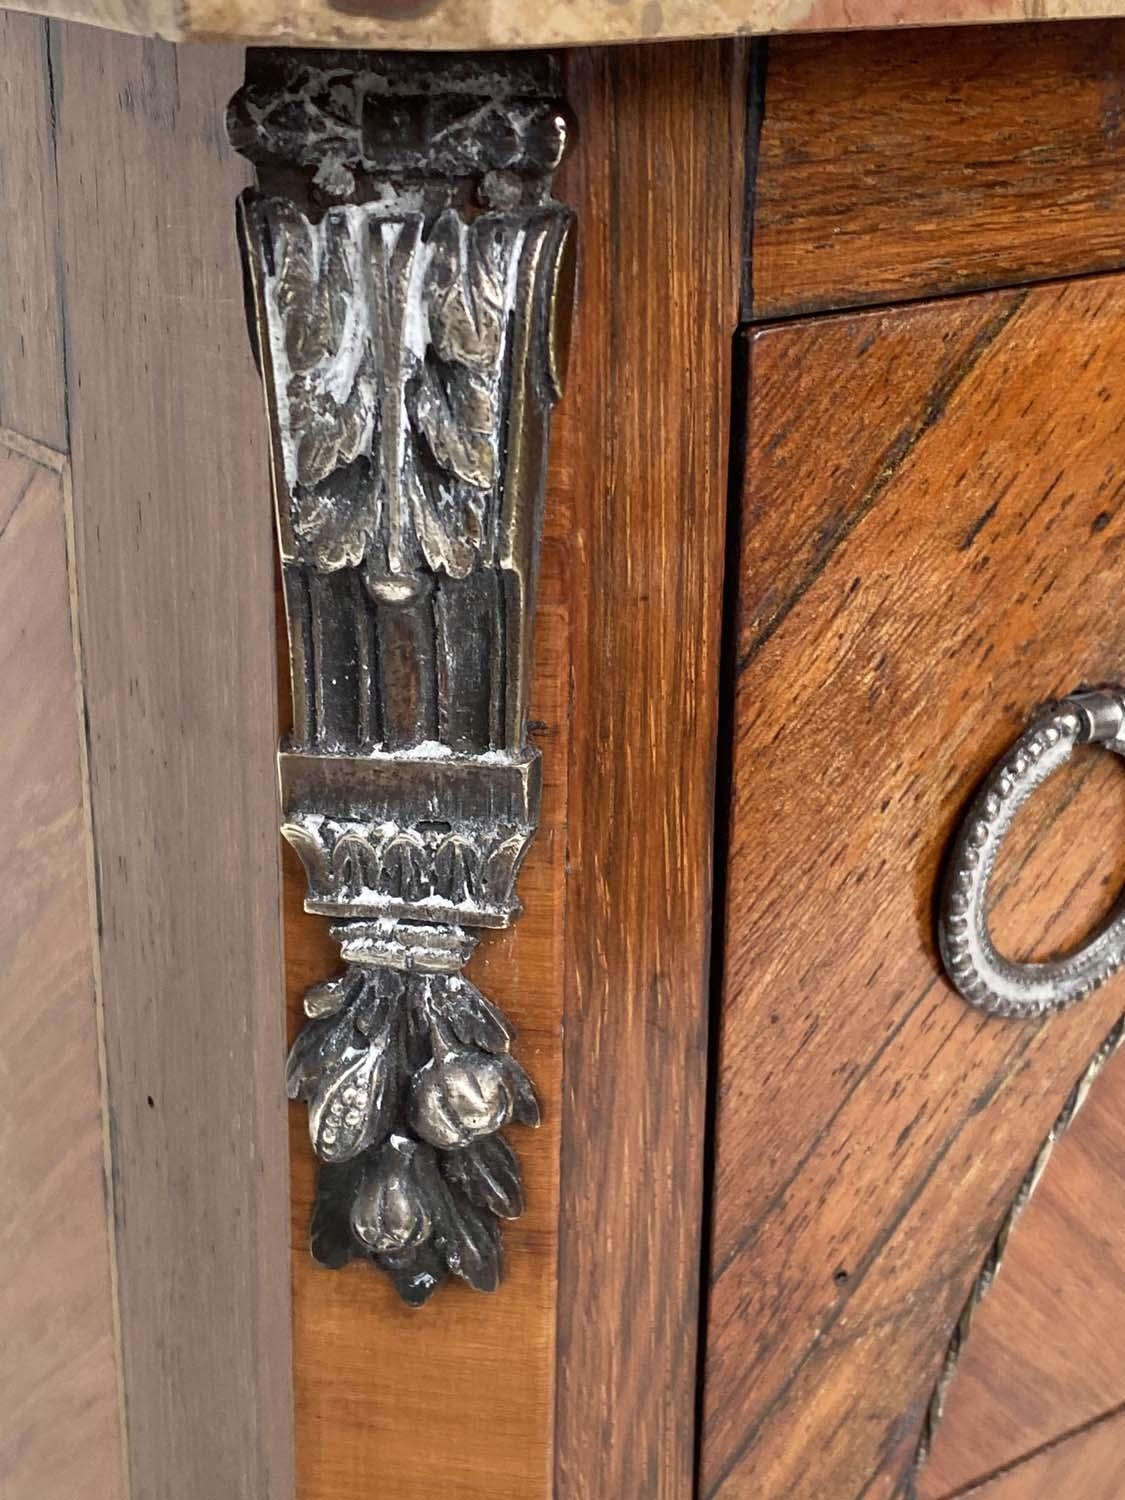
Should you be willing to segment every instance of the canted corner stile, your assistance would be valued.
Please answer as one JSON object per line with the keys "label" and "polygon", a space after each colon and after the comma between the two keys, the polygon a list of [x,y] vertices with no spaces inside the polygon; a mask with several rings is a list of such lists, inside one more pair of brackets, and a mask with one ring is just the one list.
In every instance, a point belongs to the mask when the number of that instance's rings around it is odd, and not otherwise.
{"label": "canted corner stile", "polygon": [[555,61],[547,55],[463,57],[251,50],[245,85],[229,106],[230,140],[257,168],[258,186],[240,199],[240,229],[272,440],[273,484],[290,646],[294,726],[279,755],[284,835],[300,855],[308,880],[307,909],[330,918],[344,969],[305,994],[306,1021],[287,1064],[289,1097],[305,1101],[320,1172],[310,1234],[313,1257],[333,1269],[364,1257],[388,1273],[407,1302],[423,1303],[451,1272],[483,1291],[500,1283],[500,1220],[522,1212],[521,1170],[501,1128],[539,1122],[534,1087],[511,1051],[511,1025],[462,973],[483,928],[507,926],[519,913],[516,878],[539,819],[539,756],[526,737],[531,645],[550,410],[561,393],[573,289],[574,217],[550,192],[568,138]]}

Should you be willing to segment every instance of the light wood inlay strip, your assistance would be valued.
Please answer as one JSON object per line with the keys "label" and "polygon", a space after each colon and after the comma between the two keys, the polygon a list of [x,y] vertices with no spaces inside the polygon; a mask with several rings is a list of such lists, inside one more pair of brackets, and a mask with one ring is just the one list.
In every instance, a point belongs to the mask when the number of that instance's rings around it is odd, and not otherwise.
{"label": "light wood inlay strip", "polygon": [[59,451],[11,429],[0,427],[0,447],[7,449],[10,454],[19,456],[38,466],[56,474],[63,474],[67,468],[67,457],[65,452]]}

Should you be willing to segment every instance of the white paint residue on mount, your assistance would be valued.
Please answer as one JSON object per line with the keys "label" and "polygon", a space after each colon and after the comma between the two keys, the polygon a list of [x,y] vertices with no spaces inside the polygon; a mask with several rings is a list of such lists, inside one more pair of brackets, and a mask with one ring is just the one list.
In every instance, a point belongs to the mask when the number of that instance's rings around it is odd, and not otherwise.
{"label": "white paint residue on mount", "polygon": [[[405,346],[418,361],[424,360],[430,341],[429,317],[424,293],[433,254],[432,246],[422,237],[420,220],[414,220],[418,225],[418,244],[412,259],[404,311],[403,340]],[[382,220],[381,225],[383,240],[389,258],[403,226],[402,221]],[[392,227],[398,231],[392,238],[387,235]],[[405,420],[405,408],[402,414]]]}
{"label": "white paint residue on mount", "polygon": [[[383,472],[370,480],[371,529],[377,529],[380,506],[390,505],[388,558],[392,572],[405,567],[404,543],[411,497],[404,489],[412,432],[404,389],[412,367],[421,365],[434,341],[426,293],[436,248],[424,235],[424,217],[412,205],[417,194],[402,193],[363,204],[346,204],[329,209],[318,224],[299,213],[298,224],[306,237],[315,296],[321,296],[333,241],[338,247],[346,272],[342,326],[334,345],[308,370],[295,375],[287,350],[287,318],[279,303],[284,260],[265,279],[265,298],[279,441],[287,487],[292,495],[299,482],[299,453],[305,433],[294,419],[292,386],[299,378],[312,394],[338,411],[354,401],[362,424],[359,440],[337,454],[341,464],[373,452],[377,421],[385,438],[380,448]],[[520,269],[528,234],[521,223],[507,242],[499,342],[487,378],[499,384],[510,355],[511,309],[517,304]],[[482,314],[469,270],[474,257],[470,224],[456,213],[458,241],[456,275],[465,315],[477,329]],[[412,237],[405,288],[395,297],[388,272],[406,234]],[[489,434],[494,473],[502,473],[506,436],[502,422],[495,422]],[[274,237],[279,250],[285,243],[285,229]],[[387,357],[396,348],[398,359]]]}
{"label": "white paint residue on mount", "polygon": [[[287,485],[291,491],[296,482],[296,446],[290,414],[288,395],[289,385],[292,375],[286,344],[284,319],[277,302],[277,289],[278,279],[275,260],[275,274],[265,276],[264,289],[272,375],[270,385],[277,412],[277,436],[280,446]],[[276,257],[277,237],[274,233],[274,251]]]}
{"label": "white paint residue on mount", "polygon": [[[391,750],[380,744],[360,751],[326,748],[318,752],[328,758],[345,754],[348,760],[395,763],[405,760],[461,762],[467,765],[522,765],[537,757],[538,752],[530,747],[517,751],[497,749],[472,753],[456,750],[444,743],[430,740],[421,742],[408,748]],[[294,752],[282,752],[307,754],[315,752],[302,751]]]}
{"label": "white paint residue on mount", "polygon": [[[336,349],[322,366],[317,379],[318,388],[338,405],[343,405],[355,388],[360,366],[370,347],[372,309],[371,304],[370,272],[362,252],[367,216],[355,205],[330,211],[314,231],[319,255],[323,256],[329,227],[346,230],[343,236],[349,283],[354,294],[347,299],[343,329]],[[369,449],[374,417],[374,404],[371,400],[364,447]]]}
{"label": "white paint residue on mount", "polygon": [[[317,225],[302,214],[300,220],[309,239],[311,270],[318,287],[327,258],[328,235],[339,235],[347,267],[348,294],[343,326],[335,347],[310,373],[315,390],[340,408],[352,397],[365,356],[370,355],[375,368],[379,367],[379,351],[375,344],[376,314],[369,249],[372,234],[377,232],[388,261],[406,227],[413,228],[422,253],[413,257],[404,315],[405,344],[419,360],[424,356],[430,335],[423,291],[430,253],[421,236],[421,217],[407,207],[404,194],[401,205],[384,201],[332,208]],[[265,278],[265,299],[282,456],[287,484],[291,492],[298,483],[297,459],[300,437],[291,419],[289,389],[294,373],[287,352],[286,321],[278,302],[279,270]],[[376,417],[375,383],[364,401],[364,426],[358,452],[371,453]],[[400,391],[395,393],[399,426],[405,441],[407,416]]]}

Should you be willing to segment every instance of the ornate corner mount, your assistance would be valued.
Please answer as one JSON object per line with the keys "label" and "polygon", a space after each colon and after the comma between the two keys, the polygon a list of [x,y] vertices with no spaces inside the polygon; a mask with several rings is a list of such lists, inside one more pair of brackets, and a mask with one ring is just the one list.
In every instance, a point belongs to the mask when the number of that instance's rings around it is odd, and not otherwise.
{"label": "ornate corner mount", "polygon": [[311,1228],[312,1255],[329,1268],[366,1257],[388,1273],[406,1302],[423,1303],[451,1271],[484,1291],[500,1282],[500,1219],[518,1217],[524,1207],[519,1163],[500,1131],[507,1123],[538,1124],[534,1087],[512,1053],[510,1024],[462,973],[483,928],[507,926],[520,912],[515,882],[539,817],[539,757],[526,738],[531,642],[550,412],[561,391],[573,287],[574,217],[550,192],[568,138],[554,61],[543,54],[465,58],[267,50],[249,52],[247,82],[229,106],[229,138],[257,167],[258,186],[240,199],[240,231],[272,442],[273,484],[290,647],[294,730],[279,754],[284,830],[308,874],[307,909],[331,919],[345,967],[305,995],[306,1023],[289,1055],[289,1097],[305,1101],[320,1172]]}

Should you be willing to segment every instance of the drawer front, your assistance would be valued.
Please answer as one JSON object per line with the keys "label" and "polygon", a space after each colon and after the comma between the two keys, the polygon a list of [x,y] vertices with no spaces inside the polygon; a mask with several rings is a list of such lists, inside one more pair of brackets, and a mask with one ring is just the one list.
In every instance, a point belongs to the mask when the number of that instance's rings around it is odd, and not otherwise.
{"label": "drawer front", "polygon": [[[702,1488],[704,1496],[851,1500],[892,1495],[907,1465],[946,1341],[998,1221],[1070,1087],[1122,1006],[1120,983],[1041,1027],[984,1019],[941,979],[933,936],[933,894],[944,849],[971,789],[1043,699],[1125,671],[1125,630],[1116,601],[1123,540],[1120,373],[1125,359],[1125,278],[1109,277],[763,328],[746,336],[747,390],[730,835]],[[999,872],[996,928],[1010,952],[1025,957],[1067,946],[1105,906],[1125,830],[1115,758],[1087,751],[1026,808]],[[1096,828],[1100,849],[1076,834]]]}
{"label": "drawer front", "polygon": [[1125,96],[1125,23],[1108,21],[1012,28],[999,27],[776,38],[759,45],[754,115],[755,169],[751,182],[752,259],[747,280],[745,317],[763,318],[851,305],[870,304],[1121,267],[1125,182],[1120,169],[1120,138]]}

